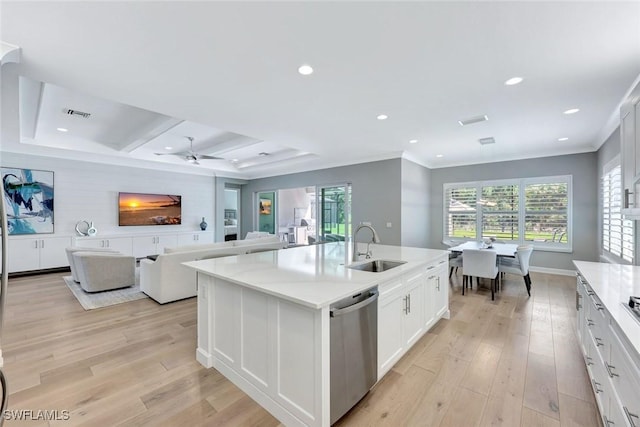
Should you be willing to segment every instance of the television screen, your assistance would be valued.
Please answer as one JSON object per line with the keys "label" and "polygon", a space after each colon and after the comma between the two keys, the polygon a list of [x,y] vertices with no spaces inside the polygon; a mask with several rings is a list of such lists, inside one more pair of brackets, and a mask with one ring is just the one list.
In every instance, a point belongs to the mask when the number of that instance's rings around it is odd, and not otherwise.
{"label": "television screen", "polygon": [[181,224],[181,196],[177,195],[167,195],[119,192],[119,226],[126,226],[163,225],[174,225]]}

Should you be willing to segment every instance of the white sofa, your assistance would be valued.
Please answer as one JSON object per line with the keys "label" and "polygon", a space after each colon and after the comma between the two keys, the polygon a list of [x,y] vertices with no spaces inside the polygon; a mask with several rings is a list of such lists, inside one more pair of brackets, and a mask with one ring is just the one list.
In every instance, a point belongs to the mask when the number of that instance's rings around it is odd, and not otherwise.
{"label": "white sofa", "polygon": [[274,250],[286,248],[288,244],[281,241],[275,236],[271,236],[252,239],[231,241],[208,244],[182,246],[174,248],[165,248],[165,253],[158,256],[156,260],[144,259],[140,260],[140,287],[142,292],[161,304],[195,296],[197,292],[196,285],[196,272],[192,269],[185,267],[182,263],[201,259],[245,254],[259,250]]}

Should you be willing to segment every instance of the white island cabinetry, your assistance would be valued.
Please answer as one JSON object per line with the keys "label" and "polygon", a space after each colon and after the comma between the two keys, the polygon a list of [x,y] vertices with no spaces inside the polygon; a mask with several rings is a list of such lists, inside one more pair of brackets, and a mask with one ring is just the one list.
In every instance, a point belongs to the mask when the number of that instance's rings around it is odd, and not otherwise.
{"label": "white island cabinetry", "polygon": [[[426,297],[429,275],[427,267],[447,259],[446,251],[374,245],[375,258],[408,261],[402,265],[381,273],[375,273],[346,268],[350,258],[343,242],[189,262],[184,264],[198,270],[198,337],[197,360],[207,367],[214,367],[287,426],[330,426],[330,306],[335,302],[377,287],[380,294],[378,302],[378,357],[388,360],[383,366],[378,362],[378,378],[427,331],[425,308],[439,305]],[[441,312],[441,317],[449,317],[448,308]]]}

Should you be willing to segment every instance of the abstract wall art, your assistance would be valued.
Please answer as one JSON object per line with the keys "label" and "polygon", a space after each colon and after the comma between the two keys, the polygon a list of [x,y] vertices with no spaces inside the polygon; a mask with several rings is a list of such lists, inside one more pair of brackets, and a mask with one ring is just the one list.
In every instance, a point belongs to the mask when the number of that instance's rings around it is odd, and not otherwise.
{"label": "abstract wall art", "polygon": [[50,171],[1,167],[0,170],[7,213],[9,235],[31,234],[54,233],[54,173]]}

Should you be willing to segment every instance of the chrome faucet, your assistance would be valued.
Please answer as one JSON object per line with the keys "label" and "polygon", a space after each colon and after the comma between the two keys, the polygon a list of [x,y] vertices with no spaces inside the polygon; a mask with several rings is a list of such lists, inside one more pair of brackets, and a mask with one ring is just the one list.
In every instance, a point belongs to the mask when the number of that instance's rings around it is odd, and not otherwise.
{"label": "chrome faucet", "polygon": [[[353,234],[353,249],[352,253],[353,253],[352,261],[357,261],[360,255],[365,255],[365,259],[370,259],[372,254],[370,248],[370,243],[382,243],[377,232],[372,226],[364,224],[360,224],[355,230]],[[357,234],[362,228],[366,228],[370,229],[373,235],[372,240],[367,243],[367,251],[364,253],[358,252],[356,248],[356,238]]]}

